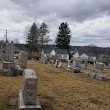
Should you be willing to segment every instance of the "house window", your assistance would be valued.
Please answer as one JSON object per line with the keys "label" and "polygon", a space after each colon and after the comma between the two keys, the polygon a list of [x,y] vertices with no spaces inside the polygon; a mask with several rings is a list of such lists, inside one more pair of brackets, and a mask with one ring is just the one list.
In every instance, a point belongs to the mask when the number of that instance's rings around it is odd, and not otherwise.
{"label": "house window", "polygon": [[13,53],[18,54],[20,53],[16,51]]}

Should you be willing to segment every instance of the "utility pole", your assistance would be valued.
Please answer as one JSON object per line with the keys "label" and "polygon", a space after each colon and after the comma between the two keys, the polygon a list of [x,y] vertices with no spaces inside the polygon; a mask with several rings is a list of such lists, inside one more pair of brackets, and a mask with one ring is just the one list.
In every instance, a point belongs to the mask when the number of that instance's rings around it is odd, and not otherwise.
{"label": "utility pole", "polygon": [[7,29],[6,32],[6,44],[8,42],[7,37]]}

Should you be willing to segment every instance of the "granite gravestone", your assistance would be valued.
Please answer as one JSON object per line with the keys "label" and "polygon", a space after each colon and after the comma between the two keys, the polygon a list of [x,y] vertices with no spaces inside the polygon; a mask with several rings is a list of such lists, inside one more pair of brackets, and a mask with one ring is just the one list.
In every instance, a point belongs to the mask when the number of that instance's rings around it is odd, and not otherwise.
{"label": "granite gravestone", "polygon": [[19,96],[19,101],[18,106],[19,110],[41,110],[41,108],[37,95],[37,85],[38,79],[36,75],[35,71],[34,71],[30,69],[25,69],[23,75],[23,87],[21,91],[20,89]]}
{"label": "granite gravestone", "polygon": [[73,66],[70,67],[70,71],[74,73],[79,73],[80,71],[80,66],[81,62],[80,59],[73,59]]}
{"label": "granite gravestone", "polygon": [[56,69],[57,68],[59,64],[59,60],[56,60],[55,65]]}
{"label": "granite gravestone", "polygon": [[84,62],[80,64],[81,69],[87,69],[87,61],[82,61]]}
{"label": "granite gravestone", "polygon": [[104,68],[104,64],[100,62],[96,62],[96,72],[100,72],[98,73],[103,72]]}
{"label": "granite gravestone", "polygon": [[27,52],[22,52],[19,54],[19,58],[20,68],[24,69],[28,68],[27,67],[28,54]]}
{"label": "granite gravestone", "polygon": [[13,73],[15,69],[14,56],[14,45],[13,40],[11,43],[7,42],[6,44],[6,48],[5,57],[3,63],[3,70],[7,70],[5,69],[10,70],[11,70]]}
{"label": "granite gravestone", "polygon": [[98,80],[105,81],[106,79],[106,75],[102,74],[96,74],[96,79]]}
{"label": "granite gravestone", "polygon": [[71,64],[71,60],[68,60],[68,62],[66,70],[70,70]]}
{"label": "granite gravestone", "polygon": [[80,67],[81,62],[80,59],[73,59],[73,66],[76,67]]}

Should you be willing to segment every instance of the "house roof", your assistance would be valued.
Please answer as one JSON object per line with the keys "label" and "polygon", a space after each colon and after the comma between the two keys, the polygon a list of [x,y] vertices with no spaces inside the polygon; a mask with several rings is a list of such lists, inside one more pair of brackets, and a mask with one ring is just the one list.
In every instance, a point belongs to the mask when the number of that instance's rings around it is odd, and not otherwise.
{"label": "house roof", "polygon": [[77,51],[76,54],[78,52],[80,57],[82,54],[86,54],[88,56],[92,57],[96,57],[97,56],[95,52],[94,51]]}
{"label": "house roof", "polygon": [[54,50],[58,53],[56,54],[68,54],[68,51],[65,49],[61,49],[57,48]]}
{"label": "house roof", "polygon": [[58,48],[57,47],[53,45],[54,46],[50,46],[46,45],[48,46],[43,47],[43,50],[45,54],[47,54],[51,53],[52,50],[56,50],[54,51],[58,54],[68,54],[68,51],[66,49],[62,49]]}
{"label": "house roof", "polygon": [[44,49],[43,50],[45,54],[48,54],[54,49],[46,48]]}

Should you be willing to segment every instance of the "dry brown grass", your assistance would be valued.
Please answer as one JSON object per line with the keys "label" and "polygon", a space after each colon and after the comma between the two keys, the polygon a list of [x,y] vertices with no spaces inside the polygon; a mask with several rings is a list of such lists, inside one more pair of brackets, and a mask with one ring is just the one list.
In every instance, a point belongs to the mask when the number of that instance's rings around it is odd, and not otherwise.
{"label": "dry brown grass", "polygon": [[[86,78],[82,73],[77,74],[71,73],[65,70],[64,68],[60,69],[56,68],[53,66],[48,65],[36,62],[30,61],[28,61],[28,68],[34,69],[37,73],[38,79],[39,77],[38,88],[38,94],[43,110],[110,110],[110,85],[110,71],[106,69],[104,74],[106,74],[108,79],[107,81],[100,81]],[[15,110],[17,109],[17,105],[16,100],[18,97],[19,90],[22,88],[22,77],[18,76],[16,77],[0,77],[0,110]],[[90,66],[89,69],[89,70],[93,70],[92,68],[94,67]],[[15,104],[10,104],[11,102]]]}

